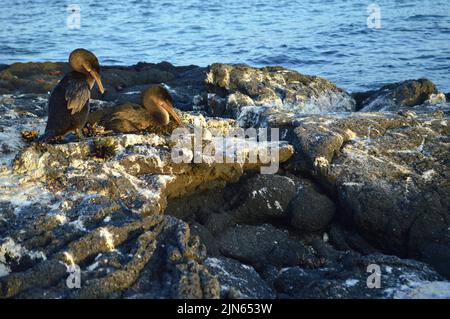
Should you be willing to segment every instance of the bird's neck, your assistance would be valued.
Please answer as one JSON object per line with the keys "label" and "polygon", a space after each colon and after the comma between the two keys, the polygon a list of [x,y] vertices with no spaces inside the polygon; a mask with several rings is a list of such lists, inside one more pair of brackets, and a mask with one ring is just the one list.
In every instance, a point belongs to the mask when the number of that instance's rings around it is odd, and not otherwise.
{"label": "bird's neck", "polygon": [[82,73],[74,70],[72,70],[72,76],[78,79],[82,79],[86,81],[90,89],[92,89],[94,85],[95,81],[95,79],[89,74]]}
{"label": "bird's neck", "polygon": [[94,79],[93,77],[89,76],[87,76],[87,82],[89,86],[90,89],[92,89],[94,85],[95,80]]}

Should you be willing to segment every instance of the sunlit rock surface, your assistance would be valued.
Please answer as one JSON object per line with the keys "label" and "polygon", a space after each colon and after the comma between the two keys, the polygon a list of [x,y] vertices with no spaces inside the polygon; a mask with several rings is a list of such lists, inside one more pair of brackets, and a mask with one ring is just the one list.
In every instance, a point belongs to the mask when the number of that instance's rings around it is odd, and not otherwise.
{"label": "sunlit rock surface", "polygon": [[445,96],[436,94],[438,93],[436,86],[430,80],[424,79],[420,79],[416,80],[409,80],[384,86],[378,90],[374,91],[352,94],[357,100],[357,109],[364,112],[383,111],[393,111],[403,107],[411,107],[423,104],[428,101],[434,104],[441,102],[445,102]]}
{"label": "sunlit rock surface", "polygon": [[[0,297],[12,298],[450,298],[449,279],[450,260],[449,105],[430,81],[407,81],[388,86],[377,92],[364,92],[364,101],[385,101],[369,112],[351,112],[362,106],[361,96],[352,96],[325,79],[306,76],[278,67],[258,69],[241,65],[216,64],[209,67],[175,67],[168,63],[151,64],[143,63],[128,67],[105,67],[103,74],[107,92],[101,101],[95,92],[91,104],[92,113],[107,112],[124,103],[138,103],[141,90],[150,84],[164,83],[174,97],[174,107],[191,112],[181,112],[182,126],[188,129],[202,128],[205,141],[211,141],[208,128],[227,134],[237,127],[275,127],[280,129],[280,168],[276,174],[260,175],[261,162],[218,163],[205,154],[201,163],[175,162],[171,154],[177,142],[192,136],[171,137],[174,126],[159,128],[152,126],[144,132],[133,134],[105,132],[76,141],[71,138],[60,144],[31,144],[23,138],[44,130],[48,93],[66,70],[67,65],[60,63],[31,63],[6,66],[0,73],[0,170]],[[248,144],[241,150],[244,157],[274,144]],[[74,265],[79,267],[81,288],[72,287]],[[380,271],[380,287],[370,288],[377,280],[369,270],[374,266]]]}
{"label": "sunlit rock surface", "polygon": [[[219,296],[219,282],[202,263],[207,253],[197,237],[191,237],[188,224],[176,218],[162,215],[169,199],[182,196],[203,189],[222,187],[228,182],[235,182],[248,170],[257,170],[263,163],[216,163],[207,158],[201,163],[174,163],[171,158],[171,148],[174,144],[169,135],[145,134],[122,134],[110,136],[86,138],[81,141],[58,144],[26,144],[20,136],[20,128],[43,130],[44,120],[32,114],[18,114],[13,109],[2,120],[12,128],[2,135],[1,144],[14,146],[2,155],[1,196],[0,290],[3,297],[43,297],[54,298],[67,297],[188,298],[214,298]],[[213,128],[226,132],[234,127],[234,121],[186,115],[182,116],[186,125],[196,125],[204,129]],[[79,264],[83,274],[83,288],[72,291],[65,286],[67,274],[66,267]],[[279,145],[280,162],[285,162],[293,153],[293,148],[285,142]],[[97,149],[101,145],[113,148],[109,158],[100,158]]]}
{"label": "sunlit rock surface", "polygon": [[355,102],[350,95],[326,79],[314,76],[303,75],[297,72],[278,67],[270,67],[258,69],[245,65],[214,64],[209,67],[205,82],[210,93],[208,97],[208,109],[213,115],[238,117],[242,111],[241,107],[258,106],[269,106],[299,113],[317,113],[351,111],[355,111]]}

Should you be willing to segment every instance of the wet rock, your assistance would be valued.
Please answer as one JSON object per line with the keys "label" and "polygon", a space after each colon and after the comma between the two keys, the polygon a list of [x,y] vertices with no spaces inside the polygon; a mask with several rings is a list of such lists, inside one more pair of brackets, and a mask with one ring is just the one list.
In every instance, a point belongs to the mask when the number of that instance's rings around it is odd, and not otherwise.
{"label": "wet rock", "polygon": [[325,260],[324,267],[334,262],[339,262],[348,254],[355,253],[351,250],[341,250],[331,244],[327,233],[323,234],[322,238],[314,238],[308,242],[308,243],[316,253],[319,256]]}
{"label": "wet rock", "polygon": [[[397,257],[376,254],[364,256],[352,255],[345,255],[340,262],[330,265],[323,269],[305,269],[298,267],[289,267],[273,272],[273,284],[278,293],[277,298],[318,298],[322,299],[335,298],[341,299],[404,298],[448,298],[448,292],[449,284],[435,272],[424,264],[413,260],[402,260]],[[379,269],[379,285],[376,287],[377,273]]]}
{"label": "wet rock", "polygon": [[289,215],[291,219],[291,225],[299,230],[299,231],[308,233],[319,232],[325,230],[332,220],[335,214],[336,208],[334,202],[325,195],[321,193],[313,183],[305,179],[297,179],[296,188],[296,193],[289,205]]}
{"label": "wet rock", "polygon": [[[164,84],[172,93],[175,107],[185,110],[191,110],[196,109],[206,111],[213,115],[237,118],[242,111],[242,107],[254,105],[274,106],[306,113],[320,113],[334,111],[353,111],[355,102],[352,97],[329,81],[319,77],[302,75],[296,72],[279,67],[269,67],[258,69],[243,65],[212,64],[208,69],[195,66],[176,67],[167,62],[157,64],[141,63],[131,66],[102,66],[102,79],[106,91],[103,96],[96,90],[92,90],[92,98],[107,101],[115,101],[120,104],[127,103],[138,103],[140,92],[147,86],[153,84]],[[7,67],[0,72],[0,93],[49,93],[69,68],[67,63],[17,63]]]}
{"label": "wet rock", "polygon": [[373,137],[368,144],[363,141],[348,142],[341,150],[341,155],[336,157],[328,175],[335,181],[340,202],[344,203],[351,218],[368,238],[372,236],[377,245],[386,249],[391,249],[398,254],[413,254],[421,241],[434,241],[444,235],[450,224],[449,208],[450,204],[449,197],[450,191],[446,161],[447,155],[440,142],[447,126],[437,126],[434,130],[412,126],[389,131],[379,138]]}
{"label": "wet rock", "polygon": [[[105,197],[92,195],[76,199],[64,197],[61,201],[38,210],[24,209],[16,210],[16,214],[3,214],[9,226],[1,233],[3,238],[0,244],[0,297],[39,298],[116,298],[120,297],[139,298],[214,298],[219,296],[220,288],[218,282],[201,263],[206,256],[204,248],[195,236],[191,236],[187,224],[173,217],[155,215],[144,218],[128,209],[119,201],[114,201]],[[79,265],[81,272],[81,289],[72,289],[66,284],[70,274],[68,267],[74,264]]]}
{"label": "wet rock", "polygon": [[420,79],[416,80],[409,80],[384,86],[378,90],[365,93],[361,93],[357,95],[359,104],[356,108],[364,112],[383,111],[391,111],[396,110],[402,107],[411,107],[422,104],[429,99],[430,95],[438,93],[436,87],[430,80],[424,79]]}
{"label": "wet rock", "polygon": [[3,119],[11,119],[24,118],[30,116],[42,117],[47,115],[47,108],[48,94],[23,94],[19,97],[11,95],[4,95],[0,97],[0,106],[1,104],[0,113]]}
{"label": "wet rock", "polygon": [[426,244],[426,243],[422,246],[420,248],[421,255],[420,259],[429,264],[433,266],[436,270],[447,278],[450,278],[450,242],[448,238],[439,242]]}
{"label": "wet rock", "polygon": [[[190,237],[188,225],[174,218],[157,215],[141,219],[129,214],[127,222],[120,226],[103,225],[99,222],[89,231],[77,234],[77,226],[65,227],[66,223],[61,222],[46,232],[36,236],[33,241],[40,237],[46,238],[39,245],[42,261],[0,278],[1,297],[38,298],[112,298],[124,297],[135,298],[143,297],[152,298],[160,297],[173,298],[218,298],[220,293],[219,283],[201,263],[205,255],[197,239]],[[80,289],[72,289],[67,285],[70,273],[70,266],[74,264],[80,266],[81,282]],[[66,233],[75,232],[74,237],[66,241],[58,236],[58,231],[63,226]],[[22,249],[13,248],[13,252],[20,255],[22,261],[24,255],[33,256],[37,253]],[[21,229],[13,229],[10,234],[19,241]],[[28,247],[30,241],[23,241],[20,246]],[[53,241],[59,241],[59,245],[47,245]],[[171,274],[170,278],[163,275],[164,273]],[[8,259],[6,266],[12,264]]]}
{"label": "wet rock", "polygon": [[430,94],[429,98],[423,103],[426,105],[428,105],[433,106],[433,105],[446,103],[447,100],[445,94],[441,92],[441,93],[434,94]]}
{"label": "wet rock", "polygon": [[[215,221],[215,218],[210,218],[210,216],[215,216],[223,214],[228,216],[227,218],[231,223],[231,219],[227,213],[226,209],[227,205],[227,201],[224,197],[224,192],[226,188],[224,184],[221,185],[217,184],[217,189],[212,189],[200,190],[189,195],[191,200],[186,201],[182,198],[175,198],[169,203],[165,213],[190,222],[197,221],[203,225],[207,225],[210,219]],[[209,230],[214,233],[215,226],[212,226]]]}
{"label": "wet rock", "polygon": [[199,97],[205,92],[204,84],[204,80],[206,76],[206,68],[194,66],[188,68],[180,67],[180,73],[178,73],[177,77],[165,84],[168,88],[173,97],[174,106],[181,110],[187,111],[194,110],[198,107],[197,103],[200,103]]}
{"label": "wet rock", "polygon": [[188,202],[183,198],[171,200],[165,213],[181,218],[191,224],[194,233],[200,236],[207,247],[209,253],[213,256],[219,255],[220,242],[219,237],[231,227],[233,227],[238,223],[243,223],[257,225],[267,222],[277,221],[281,223],[287,218],[286,210],[295,191],[294,182],[288,177],[276,175],[252,175],[242,178],[239,182],[225,186],[218,191],[212,190],[206,190],[190,195]]}
{"label": "wet rock", "polygon": [[[164,81],[174,98],[176,107],[197,112],[182,112],[182,127],[203,128],[204,144],[212,138],[204,131],[214,128],[224,133],[231,132],[237,125],[279,127],[283,141],[279,147],[281,167],[277,175],[255,175],[264,163],[217,163],[205,156],[203,163],[176,163],[171,156],[175,141],[169,137],[175,127],[155,128],[150,124],[139,134],[122,134],[100,131],[78,142],[31,145],[20,136],[23,131],[43,132],[48,92],[63,74],[67,64],[16,64],[0,69],[0,93],[9,93],[0,97],[0,293],[2,297],[49,298],[367,298],[448,297],[449,285],[436,271],[448,278],[449,253],[450,195],[448,168],[449,105],[440,94],[431,93],[422,101],[422,93],[434,88],[426,81],[409,81],[391,86],[386,92],[377,91],[353,95],[358,105],[377,97],[392,100],[384,106],[396,112],[350,113],[355,102],[349,95],[322,78],[304,76],[282,68],[252,68],[247,66],[216,64],[206,69],[193,66],[177,67],[165,62],[157,64],[140,63],[130,67],[103,67],[108,91],[103,98],[109,101],[91,100],[92,114],[112,111],[121,104],[131,103],[149,83]],[[380,265],[382,274],[381,289],[367,289],[367,266],[371,264]],[[82,289],[67,289],[68,265],[80,265]],[[199,112],[224,115],[238,120],[205,118]],[[377,252],[422,260],[435,270],[420,262],[382,255]],[[250,145],[243,151],[246,157],[254,146]],[[44,94],[11,95],[36,91]],[[114,152],[101,148],[114,144]],[[305,114],[338,111],[332,114]]]}
{"label": "wet rock", "polygon": [[354,98],[355,102],[355,111],[359,111],[364,107],[363,102],[369,98],[376,92],[378,91],[374,90],[369,90],[371,91],[359,92],[355,92],[351,93],[351,96]]}
{"label": "wet rock", "polygon": [[[0,138],[11,145],[16,137],[19,142],[7,153],[8,159],[2,166],[0,172],[1,186],[0,201],[2,209],[0,216],[0,291],[2,297],[42,298],[217,298],[220,294],[220,284],[204,265],[206,250],[197,237],[191,235],[189,225],[175,217],[161,215],[167,205],[168,198],[180,197],[204,189],[223,187],[229,182],[237,182],[246,171],[253,171],[265,164],[243,162],[219,163],[206,159],[201,163],[175,162],[170,153],[175,144],[167,133],[119,134],[85,138],[80,141],[58,144],[27,144],[21,139],[18,125],[23,119],[25,124],[34,121],[42,128],[45,122],[34,114],[19,115],[4,103],[6,117],[1,120],[14,130],[4,130]],[[235,121],[205,118],[184,113],[183,120],[186,126],[217,129],[225,134],[234,128]],[[69,289],[65,283],[69,275],[67,267],[77,264],[81,270],[81,289]],[[291,146],[281,142],[280,161],[285,161],[294,153]],[[99,157],[98,145],[114,145],[114,152]]]}
{"label": "wet rock", "polygon": [[287,214],[287,208],[295,192],[295,185],[292,179],[284,176],[274,175],[257,175],[248,179],[236,186],[232,192],[235,196],[232,199],[230,205],[234,208],[232,214],[236,223],[259,224],[267,220],[285,218]]}
{"label": "wet rock", "polygon": [[208,213],[205,224],[205,226],[214,236],[218,236],[222,233],[229,227],[234,225],[235,223],[231,214],[221,211],[223,212],[217,213]]}
{"label": "wet rock", "polygon": [[[302,75],[297,72],[278,67],[254,68],[244,65],[213,64],[209,67],[205,82],[209,93],[216,97],[213,102],[209,102],[209,110],[211,114],[218,116],[229,116],[235,118],[242,112],[241,108],[256,105],[265,105],[282,108],[288,111],[292,110],[303,113],[320,113],[338,111],[353,111],[355,102],[348,94],[327,80],[319,77]],[[218,108],[213,105],[224,105]]]}
{"label": "wet rock", "polygon": [[338,224],[331,224],[328,235],[329,241],[333,246],[335,248],[342,251],[355,251],[365,255],[370,254],[376,253],[377,251],[374,247],[369,244],[361,235],[351,229],[346,229]]}
{"label": "wet rock", "polygon": [[315,256],[311,250],[300,242],[289,238],[289,234],[285,231],[280,230],[269,224],[257,226],[239,225],[227,230],[220,238],[220,250],[223,255],[253,266],[257,269],[261,269],[270,265],[279,266],[289,266],[300,265],[310,267],[320,265],[321,261]]}
{"label": "wet rock", "polygon": [[189,220],[189,224],[191,229],[191,234],[200,238],[202,243],[204,243],[205,246],[208,253],[208,256],[216,256],[220,255],[220,248],[215,236],[217,234],[213,234],[207,226],[205,226],[194,220]]}
{"label": "wet rock", "polygon": [[[164,68],[166,78],[153,79],[152,81],[147,81],[132,82],[124,84],[117,84],[120,89],[114,88],[106,92],[102,98],[108,101],[114,101],[118,104],[134,103],[138,105],[141,101],[141,92],[146,89],[150,85],[158,83],[164,85],[169,91],[173,98],[173,105],[179,109],[186,111],[192,111],[198,101],[198,97],[204,93],[204,86],[203,81],[205,77],[205,68],[195,66],[185,67],[178,67],[172,66],[169,68]],[[156,68],[160,71],[161,64],[150,64],[149,68]],[[139,69],[132,68],[128,71],[132,73],[140,72]]]}
{"label": "wet rock", "polygon": [[[107,137],[86,139],[78,143],[34,145],[21,151],[14,161],[14,173],[19,174],[25,174],[34,179],[39,178],[47,183],[61,184],[62,190],[72,190],[83,193],[98,193],[107,194],[113,198],[123,197],[127,193],[129,199],[125,203],[130,208],[143,213],[160,212],[166,207],[167,197],[177,197],[202,187],[206,187],[217,180],[232,182],[236,182],[246,169],[254,170],[263,165],[262,163],[216,163],[206,159],[196,166],[189,162],[176,163],[172,159],[170,144],[170,139],[155,134],[145,135],[135,135],[129,134]],[[93,152],[94,142],[98,144],[102,140],[108,141],[116,146],[115,156],[106,160],[99,160]],[[292,154],[292,148],[288,145],[280,145],[284,150],[280,151],[280,158],[282,162],[287,160]],[[223,129],[229,128],[230,122],[219,123],[212,121],[210,125],[223,125]],[[191,120],[199,119],[191,116]]]}
{"label": "wet rock", "polygon": [[[102,66],[101,76],[106,91],[103,96],[95,88],[91,93],[91,98],[110,102],[115,101],[120,104],[129,102],[138,104],[140,100],[140,92],[151,84],[164,84],[170,89],[174,99],[174,106],[184,110],[192,110],[194,97],[200,95],[204,90],[205,68],[194,66],[187,66],[177,67],[167,62],[162,62],[157,64],[147,63],[141,63],[131,66]],[[48,94],[69,69],[68,63],[52,63],[48,62],[42,63],[32,62],[28,63],[17,63],[3,67],[0,71],[0,94],[43,93]]]}
{"label": "wet rock", "polygon": [[[217,193],[217,191],[207,191],[211,196],[205,196],[205,201],[200,204],[195,206],[187,204],[183,198],[176,198],[170,201],[166,210],[165,213],[174,216],[178,216],[191,225],[191,230],[192,234],[199,236],[206,247],[209,256],[220,256],[220,244],[217,238],[230,227],[235,225],[231,216],[228,212],[224,212],[221,208],[216,210],[212,202],[215,203],[213,193]],[[199,195],[193,194],[189,196],[191,202],[197,202],[199,199]],[[223,198],[218,201],[221,202]]]}
{"label": "wet rock", "polygon": [[[116,100],[121,93],[126,88],[133,88],[137,86],[155,84],[164,83],[174,79],[175,78],[175,74],[159,69],[156,65],[152,68],[141,69],[138,71],[132,67],[126,68],[104,67],[103,66],[101,76],[107,93],[104,99],[112,101]],[[93,98],[97,99],[101,99],[101,94],[93,90],[92,95]]]}
{"label": "wet rock", "polygon": [[439,111],[424,111],[419,108],[413,117],[390,113],[355,113],[350,115],[304,116],[290,116],[276,114],[269,118],[269,123],[274,125],[281,122],[288,123],[294,127],[287,136],[296,148],[296,155],[293,159],[291,169],[308,174],[312,174],[325,190],[337,198],[343,209],[342,215],[369,243],[388,252],[403,256],[418,257],[419,243],[436,241],[444,237],[449,227],[450,192],[448,171],[448,148],[446,144],[448,137],[448,113],[445,108]]}
{"label": "wet rock", "polygon": [[221,257],[215,258],[216,257],[206,259],[205,264],[213,275],[217,276],[221,286],[221,298],[240,299],[246,298],[255,299],[269,299],[275,297],[275,293],[255,270],[252,266],[242,264],[233,259]]}
{"label": "wet rock", "polygon": [[4,95],[0,97],[0,172],[5,166],[10,166],[16,154],[22,149],[28,145],[26,141],[22,137],[21,133],[24,131],[42,131],[45,126],[45,119],[41,118],[46,114],[47,102],[47,95],[42,95],[25,94],[20,96],[8,95]]}
{"label": "wet rock", "polygon": [[0,87],[4,93],[46,93],[50,92],[62,77],[69,69],[67,63],[54,63],[50,62],[38,63],[31,62],[27,63],[15,63],[2,70],[0,73]]}

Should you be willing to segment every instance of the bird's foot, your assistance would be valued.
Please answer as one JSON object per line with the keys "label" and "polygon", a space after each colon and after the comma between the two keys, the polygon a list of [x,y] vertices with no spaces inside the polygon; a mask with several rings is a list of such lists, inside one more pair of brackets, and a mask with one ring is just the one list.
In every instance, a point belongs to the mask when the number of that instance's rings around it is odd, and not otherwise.
{"label": "bird's foot", "polygon": [[39,144],[48,143],[59,143],[63,141],[63,136],[59,136],[52,133],[47,132],[45,133],[33,141],[33,143]]}
{"label": "bird's foot", "polygon": [[64,139],[65,143],[71,143],[80,142],[82,139],[82,137],[77,134],[68,134]]}

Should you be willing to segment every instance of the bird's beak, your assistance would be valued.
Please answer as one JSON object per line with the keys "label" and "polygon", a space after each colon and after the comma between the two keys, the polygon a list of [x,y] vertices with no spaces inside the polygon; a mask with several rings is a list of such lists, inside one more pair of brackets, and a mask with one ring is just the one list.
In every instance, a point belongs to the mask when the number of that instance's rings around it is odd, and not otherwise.
{"label": "bird's beak", "polygon": [[175,111],[171,103],[163,102],[158,104],[161,107],[169,113],[174,119],[177,123],[177,124],[181,124],[181,121],[178,115]]}
{"label": "bird's beak", "polygon": [[94,79],[98,86],[100,94],[104,94],[104,90],[105,91],[102,83],[100,75],[94,70],[92,70],[88,72]]}

